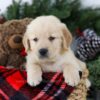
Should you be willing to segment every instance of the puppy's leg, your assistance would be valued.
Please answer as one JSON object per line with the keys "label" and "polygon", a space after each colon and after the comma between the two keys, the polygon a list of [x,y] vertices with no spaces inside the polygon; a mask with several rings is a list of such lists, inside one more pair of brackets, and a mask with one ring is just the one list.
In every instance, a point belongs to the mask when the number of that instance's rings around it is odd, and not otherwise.
{"label": "puppy's leg", "polygon": [[76,58],[76,60],[79,65],[82,69],[83,72],[86,68],[86,63]]}
{"label": "puppy's leg", "polygon": [[[83,72],[87,67],[86,66],[86,63],[81,61],[82,60],[76,59],[79,65],[81,66]],[[89,88],[90,88],[91,84],[90,80],[86,78],[86,87]],[[85,74],[84,72],[85,76],[83,77],[88,77],[89,72],[87,70]]]}
{"label": "puppy's leg", "polygon": [[39,84],[42,80],[42,72],[40,66],[36,64],[27,64],[27,69],[26,67],[27,73],[27,81],[30,86],[35,86]]}
{"label": "puppy's leg", "polygon": [[89,89],[91,85],[91,83],[89,79],[86,79],[86,87]]}
{"label": "puppy's leg", "polygon": [[70,85],[73,86],[79,85],[78,84],[80,80],[80,77],[79,72],[81,71],[80,68],[75,66],[76,65],[70,64],[64,64],[63,67],[63,75],[65,79],[65,82]]}

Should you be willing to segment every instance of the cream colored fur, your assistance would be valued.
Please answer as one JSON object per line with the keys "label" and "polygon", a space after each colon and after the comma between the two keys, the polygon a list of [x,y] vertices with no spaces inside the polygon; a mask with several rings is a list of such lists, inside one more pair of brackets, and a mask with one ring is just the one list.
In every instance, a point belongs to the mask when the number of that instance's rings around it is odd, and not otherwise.
{"label": "cream colored fur", "polygon": [[[40,16],[35,19],[27,26],[27,30],[26,31],[23,39],[23,43],[25,47],[25,49],[27,53],[27,58],[26,56],[27,61],[26,65],[27,75],[27,81],[29,85],[34,86],[38,85],[42,80],[42,72],[56,72],[58,71],[63,72],[63,75],[65,79],[65,82],[72,86],[77,86],[80,80],[79,71],[83,71],[86,67],[85,63],[82,62],[75,57],[71,49],[70,50],[70,46],[72,38],[72,37],[69,31],[65,25],[57,18],[53,16]],[[39,50],[42,48],[47,48],[48,50],[48,57],[46,58],[41,59],[39,56]],[[56,38],[52,41],[49,40],[50,35],[51,36]],[[39,41],[34,41],[34,38],[37,38],[38,40]]]}

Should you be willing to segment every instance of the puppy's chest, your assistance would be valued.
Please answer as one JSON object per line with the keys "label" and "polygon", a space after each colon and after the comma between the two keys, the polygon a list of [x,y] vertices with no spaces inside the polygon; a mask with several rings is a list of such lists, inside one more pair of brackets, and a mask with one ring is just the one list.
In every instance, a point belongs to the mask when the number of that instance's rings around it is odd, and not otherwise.
{"label": "puppy's chest", "polygon": [[62,68],[61,64],[56,63],[54,64],[42,64],[41,67],[44,72],[62,72]]}

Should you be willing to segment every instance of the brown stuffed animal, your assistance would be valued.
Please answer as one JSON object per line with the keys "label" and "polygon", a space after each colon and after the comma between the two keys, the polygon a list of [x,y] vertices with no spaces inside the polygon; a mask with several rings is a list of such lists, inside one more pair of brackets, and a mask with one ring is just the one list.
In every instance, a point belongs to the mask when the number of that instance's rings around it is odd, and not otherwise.
{"label": "brown stuffed animal", "polygon": [[30,23],[32,19],[26,18],[25,19],[19,20],[14,20],[8,21],[3,24],[0,24],[0,65],[7,66],[11,66],[18,67],[24,62],[24,58],[21,54],[20,56],[20,53],[23,47],[22,42],[22,38],[24,33],[26,29],[26,26]]}

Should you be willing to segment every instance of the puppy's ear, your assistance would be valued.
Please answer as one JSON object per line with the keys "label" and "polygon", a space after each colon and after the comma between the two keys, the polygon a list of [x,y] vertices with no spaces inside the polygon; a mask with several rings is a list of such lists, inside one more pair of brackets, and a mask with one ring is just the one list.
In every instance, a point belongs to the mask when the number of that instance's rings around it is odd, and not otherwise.
{"label": "puppy's ear", "polygon": [[27,36],[25,35],[24,34],[23,40],[23,44],[25,48],[26,53],[27,52],[31,50],[30,43],[30,42]]}
{"label": "puppy's ear", "polygon": [[63,24],[61,26],[63,34],[62,40],[63,42],[62,41],[62,46],[64,50],[67,50],[68,48],[71,44],[72,40],[72,36],[70,32],[66,26],[67,25]]}

